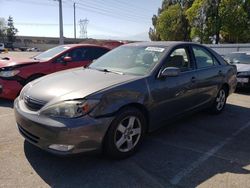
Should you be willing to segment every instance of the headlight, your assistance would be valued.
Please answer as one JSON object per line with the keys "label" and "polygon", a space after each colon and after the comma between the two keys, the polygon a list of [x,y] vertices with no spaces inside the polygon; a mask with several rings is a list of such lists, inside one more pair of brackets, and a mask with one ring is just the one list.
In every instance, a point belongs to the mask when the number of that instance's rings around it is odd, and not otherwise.
{"label": "headlight", "polygon": [[239,71],[238,76],[250,76],[250,71],[246,71],[244,72],[240,72]]}
{"label": "headlight", "polygon": [[40,114],[52,117],[70,118],[74,118],[86,115],[88,113],[99,103],[99,100],[74,100],[70,101],[66,101],[59,103],[46,107],[43,109],[41,109]]}
{"label": "headlight", "polygon": [[7,78],[12,77],[16,75],[21,71],[17,70],[12,70],[10,71],[0,71],[0,77],[4,77]]}

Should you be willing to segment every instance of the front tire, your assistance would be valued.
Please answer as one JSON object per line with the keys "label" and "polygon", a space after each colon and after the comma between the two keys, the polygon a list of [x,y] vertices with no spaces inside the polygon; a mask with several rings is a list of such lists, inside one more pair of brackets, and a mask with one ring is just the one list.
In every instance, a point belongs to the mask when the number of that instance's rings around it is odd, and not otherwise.
{"label": "front tire", "polygon": [[228,95],[228,93],[226,87],[222,87],[219,91],[210,110],[212,114],[219,114],[224,110],[226,103]]}
{"label": "front tire", "polygon": [[121,159],[129,157],[131,155],[137,151],[143,139],[145,134],[146,120],[144,114],[139,110],[135,108],[129,107],[130,108],[125,108],[119,112],[118,113],[115,118],[111,124],[104,141],[104,150],[107,155],[112,158],[117,159]]}

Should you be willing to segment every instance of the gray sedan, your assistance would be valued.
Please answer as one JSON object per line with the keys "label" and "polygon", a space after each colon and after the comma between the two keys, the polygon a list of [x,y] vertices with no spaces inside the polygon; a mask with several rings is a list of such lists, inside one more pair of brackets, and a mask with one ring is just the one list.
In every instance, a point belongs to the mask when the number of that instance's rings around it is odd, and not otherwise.
{"label": "gray sedan", "polygon": [[35,80],[24,87],[14,105],[17,124],[18,129],[27,141],[47,151],[57,154],[64,155],[101,149],[109,156],[115,158],[126,158],[136,151],[142,142],[146,133],[154,130],[164,125],[169,121],[185,114],[204,109],[209,109],[211,113],[218,114],[223,111],[228,95],[234,92],[237,83],[236,78],[236,69],[235,65],[228,64],[224,59],[212,50],[201,45],[183,42],[145,42],[125,45],[111,51],[92,63],[89,67],[73,69],[57,73]]}

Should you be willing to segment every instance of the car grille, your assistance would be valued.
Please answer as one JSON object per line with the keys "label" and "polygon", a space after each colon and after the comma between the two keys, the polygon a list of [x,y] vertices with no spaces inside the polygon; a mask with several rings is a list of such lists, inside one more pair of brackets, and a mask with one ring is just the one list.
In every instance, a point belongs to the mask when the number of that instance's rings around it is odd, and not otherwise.
{"label": "car grille", "polygon": [[46,103],[46,102],[32,98],[28,96],[24,96],[24,102],[27,108],[33,111],[37,111],[41,109]]}
{"label": "car grille", "polygon": [[38,142],[40,138],[36,136],[24,129],[19,125],[17,125],[18,128],[20,132],[24,137],[32,142],[37,143],[38,143]]}

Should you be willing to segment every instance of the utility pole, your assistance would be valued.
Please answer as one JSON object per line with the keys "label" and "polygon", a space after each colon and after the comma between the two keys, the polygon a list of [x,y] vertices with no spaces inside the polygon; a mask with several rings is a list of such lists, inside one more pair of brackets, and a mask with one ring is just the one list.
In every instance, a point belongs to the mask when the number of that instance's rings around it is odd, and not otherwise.
{"label": "utility pole", "polygon": [[74,10],[74,37],[76,41],[76,3],[73,4]]}
{"label": "utility pole", "polygon": [[60,32],[59,30],[60,36],[59,43],[60,45],[64,44],[63,28],[63,22],[62,7],[62,0],[58,0],[59,2],[59,28]]}

